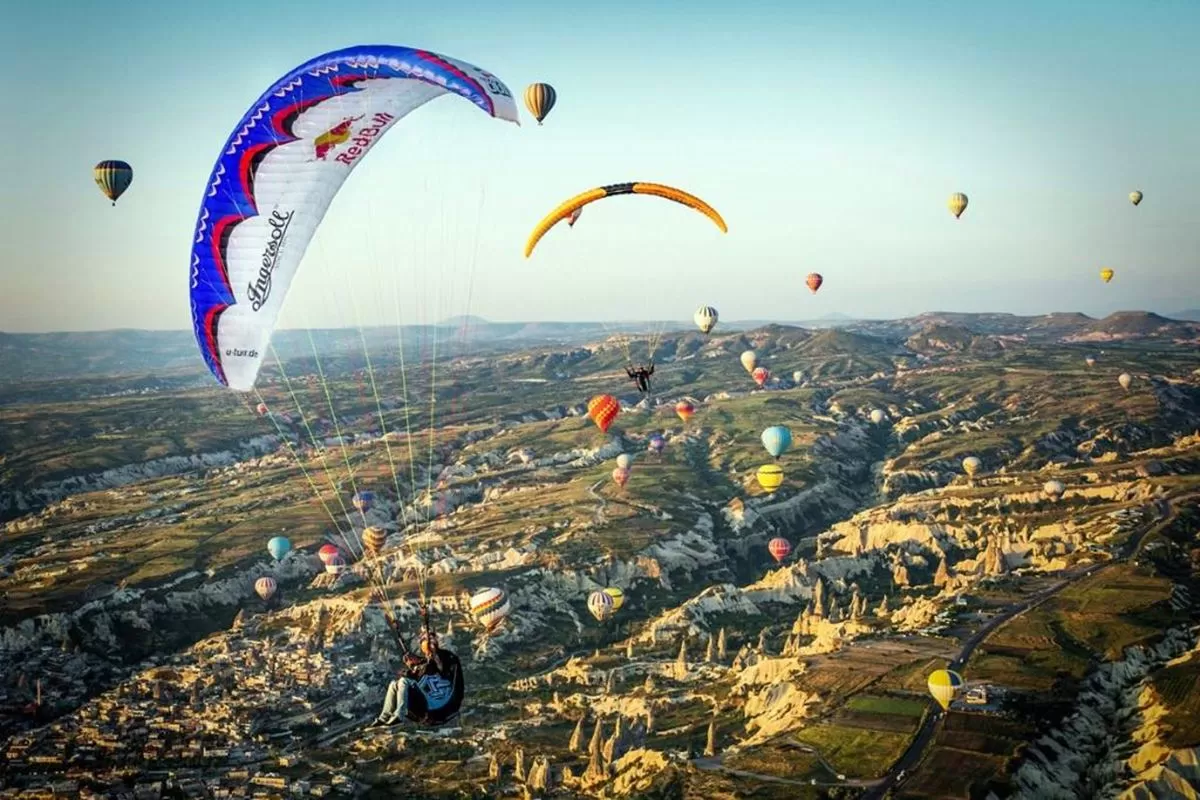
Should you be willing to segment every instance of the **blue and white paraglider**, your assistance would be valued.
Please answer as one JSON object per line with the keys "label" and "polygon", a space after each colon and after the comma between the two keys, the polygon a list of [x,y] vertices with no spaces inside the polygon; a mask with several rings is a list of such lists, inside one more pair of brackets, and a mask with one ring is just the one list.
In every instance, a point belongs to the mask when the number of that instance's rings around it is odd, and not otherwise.
{"label": "blue and white paraglider", "polygon": [[491,73],[470,64],[421,49],[384,45],[350,47],[318,56],[281,77],[251,105],[226,140],[205,188],[197,221],[189,267],[190,299],[195,335],[206,363],[219,382],[237,391],[252,390],[286,296],[311,239],[348,175],[391,127],[415,109],[444,94],[459,95],[492,117],[520,124],[512,92]]}

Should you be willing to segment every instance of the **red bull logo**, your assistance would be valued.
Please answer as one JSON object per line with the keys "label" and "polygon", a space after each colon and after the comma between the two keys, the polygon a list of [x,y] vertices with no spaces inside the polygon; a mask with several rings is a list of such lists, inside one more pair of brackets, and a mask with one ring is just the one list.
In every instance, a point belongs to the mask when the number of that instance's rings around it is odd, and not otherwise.
{"label": "red bull logo", "polygon": [[347,141],[350,137],[353,123],[363,118],[363,114],[358,116],[345,118],[340,123],[314,139],[314,151],[316,159],[325,160],[328,153],[338,145]]}

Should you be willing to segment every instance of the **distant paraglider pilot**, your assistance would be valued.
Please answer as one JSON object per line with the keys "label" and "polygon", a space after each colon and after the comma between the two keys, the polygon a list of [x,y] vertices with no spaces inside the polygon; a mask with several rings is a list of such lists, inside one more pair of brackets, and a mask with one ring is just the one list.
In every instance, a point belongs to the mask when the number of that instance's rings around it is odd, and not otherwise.
{"label": "distant paraglider pilot", "polygon": [[444,724],[457,715],[466,691],[461,663],[454,653],[438,647],[437,635],[425,628],[420,637],[420,654],[408,652],[398,631],[393,627],[404,653],[404,668],[397,673],[396,679],[389,684],[383,707],[379,716],[369,727],[389,726],[398,723],[403,716],[421,725],[436,726]]}
{"label": "distant paraglider pilot", "polygon": [[650,377],[654,372],[654,366],[651,362],[649,365],[634,368],[631,364],[626,367],[627,374],[630,379],[636,382],[638,388],[641,393],[650,393]]}

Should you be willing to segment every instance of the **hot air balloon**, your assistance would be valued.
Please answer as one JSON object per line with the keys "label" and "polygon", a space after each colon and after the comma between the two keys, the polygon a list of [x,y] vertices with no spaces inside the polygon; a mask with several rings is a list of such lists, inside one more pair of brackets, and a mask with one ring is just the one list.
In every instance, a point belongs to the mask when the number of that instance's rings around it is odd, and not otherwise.
{"label": "hot air balloon", "polygon": [[676,404],[675,409],[676,414],[683,422],[687,422],[695,412],[695,408],[693,404],[687,401],[681,401]]}
{"label": "hot air balloon", "polygon": [[655,433],[648,438],[648,449],[657,454],[661,454],[665,448],[666,444],[665,438],[661,434]]}
{"label": "hot air balloon", "polygon": [[270,599],[275,593],[277,589],[277,583],[274,578],[267,576],[259,578],[254,585],[255,591],[264,601]]}
{"label": "hot air balloon", "polygon": [[611,395],[604,394],[595,396],[587,403],[588,415],[605,434],[618,414],[620,409],[618,400]]}
{"label": "hot air balloon", "polygon": [[603,622],[613,615],[614,601],[610,595],[603,591],[598,590],[591,593],[588,599],[587,604],[589,611],[598,621]]}
{"label": "hot air balloon", "polygon": [[616,459],[616,466],[620,468],[628,470],[631,469],[633,462],[633,457],[628,453],[620,453]]}
{"label": "hot air balloon", "polygon": [[808,274],[806,281],[807,286],[813,294],[816,294],[823,283],[823,276],[818,273],[813,272]]}
{"label": "hot air balloon", "polygon": [[964,684],[963,678],[956,672],[949,670],[936,670],[928,676],[928,686],[930,693],[944,710],[948,710],[951,702],[955,696],[961,689]]}
{"label": "hot air balloon", "polygon": [[325,562],[325,569],[327,573],[337,575],[344,571],[346,564],[345,560],[340,553],[333,555],[330,559]]}
{"label": "hot air balloon", "polygon": [[702,333],[709,334],[718,322],[718,313],[716,309],[710,306],[700,306],[694,313],[693,320]]}
{"label": "hot air balloon", "polygon": [[771,456],[777,459],[792,446],[792,437],[789,429],[784,426],[773,426],[764,430],[760,436],[764,447]]}
{"label": "hot air balloon", "polygon": [[1132,382],[1132,378],[1130,374],[1126,373],[1122,373],[1118,378],[1118,382],[1124,390],[1128,390],[1130,387]]}
{"label": "hot air balloon", "polygon": [[334,544],[325,544],[318,550],[318,555],[323,564],[327,565],[334,559],[340,557],[340,551]]}
{"label": "hot air balloon", "polygon": [[383,548],[388,536],[387,532],[380,528],[371,526],[364,529],[361,537],[363,549],[369,553],[374,554],[378,554]]}
{"label": "hot air balloon", "polygon": [[524,99],[526,106],[532,116],[534,116],[540,126],[545,118],[553,108],[556,102],[556,92],[551,85],[544,83],[532,83],[525,89]]}
{"label": "hot air balloon", "polygon": [[783,482],[784,476],[782,468],[776,464],[767,464],[760,467],[757,471],[756,477],[759,484],[766,492],[771,493],[775,492]]}
{"label": "hot air balloon", "polygon": [[501,626],[510,613],[511,609],[505,590],[498,588],[484,588],[470,597],[469,604],[469,611],[473,618],[490,634]]}
{"label": "hot air balloon", "polygon": [[802,383],[804,379],[804,375],[802,371],[797,370],[793,372],[793,382],[798,385]]}
{"label": "hot air balloon", "polygon": [[1043,487],[1043,491],[1046,496],[1056,499],[1061,497],[1065,491],[1065,486],[1061,481],[1055,480],[1049,480],[1044,483]]}
{"label": "hot air balloon", "polygon": [[602,590],[605,594],[609,595],[613,602],[613,613],[618,612],[622,607],[625,600],[625,596],[622,590],[617,587],[609,587]]}
{"label": "hot air balloon", "polygon": [[955,193],[950,196],[948,203],[949,210],[953,213],[956,218],[960,218],[968,204],[968,199],[966,195],[962,193]]}
{"label": "hot air balloon", "polygon": [[1095,357],[1091,356],[1085,357],[1085,362],[1089,368],[1095,366],[1096,361]]}
{"label": "hot air balloon", "polygon": [[290,542],[286,537],[280,536],[275,536],[268,541],[267,548],[271,556],[277,560],[282,560],[292,548]]}
{"label": "hot air balloon", "polygon": [[256,411],[259,416],[265,416],[268,412],[268,406],[264,403],[259,403],[256,407]]}
{"label": "hot air balloon", "polygon": [[980,468],[982,463],[980,459],[974,456],[968,456],[962,460],[962,467],[969,477],[973,478]]}
{"label": "hot air balloon", "polygon": [[786,539],[781,537],[777,537],[770,540],[768,544],[768,550],[777,562],[781,563],[787,558],[792,549],[792,544]]}
{"label": "hot air balloon", "polygon": [[627,483],[631,474],[630,470],[619,467],[615,467],[612,472],[612,478],[622,489]]}
{"label": "hot air balloon", "polygon": [[1107,283],[1111,281],[1115,274],[1114,270],[1110,268],[1102,268],[1100,271],[1100,276],[1103,282]]}
{"label": "hot air balloon", "polygon": [[1139,205],[1143,197],[1143,192],[1136,190],[1129,193],[1129,199],[1134,206]]}
{"label": "hot air balloon", "polygon": [[869,416],[872,423],[879,424],[883,422],[885,418],[884,412],[880,409],[872,409]]}
{"label": "hot air balloon", "polygon": [[369,491],[359,491],[352,497],[352,503],[355,509],[362,513],[364,513],[372,508],[374,504],[375,496],[373,492]]}
{"label": "hot air balloon", "polygon": [[740,362],[748,373],[753,372],[757,364],[757,354],[752,350],[747,350],[742,353],[740,357]]}
{"label": "hot air balloon", "polygon": [[132,181],[133,173],[131,166],[126,162],[118,160],[106,160],[98,163],[94,168],[93,173],[95,182],[102,192],[112,201],[114,207],[117,200],[128,188]]}
{"label": "hot air balloon", "polygon": [[756,367],[751,374],[754,381],[760,388],[765,386],[770,377],[770,372],[766,368],[760,367]]}

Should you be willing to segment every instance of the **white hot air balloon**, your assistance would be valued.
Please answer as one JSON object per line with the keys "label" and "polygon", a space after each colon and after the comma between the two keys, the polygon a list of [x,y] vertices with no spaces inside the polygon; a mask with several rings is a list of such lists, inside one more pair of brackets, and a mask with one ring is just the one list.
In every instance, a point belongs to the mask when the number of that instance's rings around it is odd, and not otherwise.
{"label": "white hot air balloon", "polygon": [[1128,391],[1132,382],[1132,376],[1127,373],[1122,373],[1118,378],[1118,382],[1124,390]]}
{"label": "white hot air balloon", "polygon": [[717,310],[710,306],[700,306],[694,313],[693,318],[694,322],[701,331],[706,334],[710,333],[717,323],[719,318]]}
{"label": "white hot air balloon", "polygon": [[1050,480],[1045,482],[1043,489],[1044,494],[1049,497],[1055,499],[1059,498],[1065,493],[1065,486],[1061,481],[1055,480]]}
{"label": "white hot air balloon", "polygon": [[629,470],[633,463],[633,457],[628,453],[622,453],[616,457],[616,464],[618,468]]}
{"label": "white hot air balloon", "polygon": [[614,601],[612,596],[603,591],[595,591],[589,596],[587,604],[590,612],[598,621],[603,622],[613,615]]}
{"label": "white hot air balloon", "polygon": [[870,417],[871,421],[875,424],[879,424],[883,422],[885,418],[885,415],[883,411],[879,409],[873,409],[870,413]]}
{"label": "white hot air balloon", "polygon": [[980,468],[982,464],[981,460],[977,457],[973,456],[968,456],[962,460],[962,467],[969,477],[973,478]]}
{"label": "white hot air balloon", "polygon": [[485,588],[474,594],[469,601],[469,609],[472,616],[488,633],[492,633],[501,625],[511,612],[510,603],[504,590],[499,588]]}

